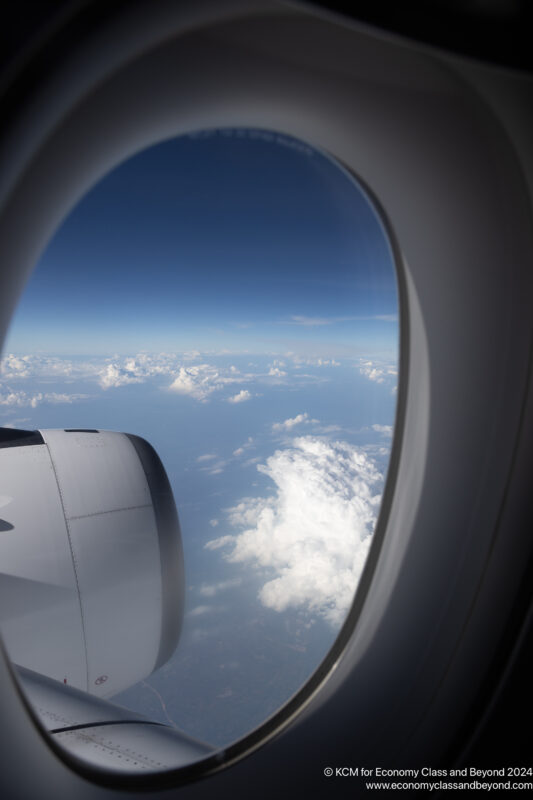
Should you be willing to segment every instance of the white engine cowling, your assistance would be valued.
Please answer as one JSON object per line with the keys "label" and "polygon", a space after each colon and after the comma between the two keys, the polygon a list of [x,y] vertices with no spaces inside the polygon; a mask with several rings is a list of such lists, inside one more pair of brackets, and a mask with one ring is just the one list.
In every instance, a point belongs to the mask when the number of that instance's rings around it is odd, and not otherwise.
{"label": "white engine cowling", "polygon": [[170,484],[157,454],[145,440],[128,434],[103,431],[76,430],[3,431],[0,436],[0,631],[14,663],[99,696],[110,696],[146,677],[170,657],[178,641],[183,613],[184,586],[182,549],[178,518]]}

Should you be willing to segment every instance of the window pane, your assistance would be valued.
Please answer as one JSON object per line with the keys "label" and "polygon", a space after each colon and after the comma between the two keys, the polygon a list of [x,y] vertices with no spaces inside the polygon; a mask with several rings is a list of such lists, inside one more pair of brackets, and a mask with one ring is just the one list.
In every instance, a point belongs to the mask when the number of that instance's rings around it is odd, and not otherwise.
{"label": "window pane", "polygon": [[[3,576],[2,631],[14,659],[22,666],[127,707],[216,747],[228,745],[260,725],[298,691],[329,651],[347,615],[372,540],[388,465],[395,413],[398,355],[398,299],[392,250],[380,218],[361,185],[329,156],[284,134],[252,129],[203,131],[158,144],[123,163],[96,185],[69,214],[43,253],[17,312],[3,361],[0,391],[0,423],[7,429],[69,429],[68,437],[101,436],[97,431],[124,431],[144,438],[155,448],[165,466],[180,517],[185,562],[185,616],[178,648],[154,673],[148,650],[113,684],[104,673],[88,683],[69,677],[89,669],[82,661],[59,668],[45,650],[54,639],[48,628],[30,650],[23,648],[42,606],[35,586],[51,588],[56,527],[51,528],[46,570],[33,560],[32,575],[16,571],[13,553],[16,531],[19,563],[26,565],[25,532],[33,518],[14,513],[25,495],[0,497],[4,561],[14,574]],[[107,523],[92,531],[89,511],[72,515],[70,535],[99,548],[86,578],[98,634],[105,623],[106,594],[120,546],[141,590],[146,592],[143,610],[153,601],[149,580],[160,562],[138,540],[148,524],[140,511],[125,523],[111,556]],[[35,583],[23,610],[9,601],[22,574]],[[89,623],[77,631],[73,611],[57,621],[73,640],[87,641]],[[73,440],[42,433],[51,455]],[[17,448],[3,446],[0,467],[6,476]],[[150,625],[124,615],[124,633]]]}

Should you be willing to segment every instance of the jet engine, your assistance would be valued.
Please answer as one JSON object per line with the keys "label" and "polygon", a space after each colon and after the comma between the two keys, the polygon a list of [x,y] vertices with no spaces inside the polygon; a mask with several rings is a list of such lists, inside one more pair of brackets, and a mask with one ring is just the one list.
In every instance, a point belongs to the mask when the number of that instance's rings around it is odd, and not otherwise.
{"label": "jet engine", "polygon": [[95,430],[54,430],[28,431],[0,429],[0,630],[12,660],[18,665],[101,697],[113,695],[146,677],[170,657],[178,641],[183,613],[184,590],[182,546],[178,518],[171,487],[158,455],[144,439],[128,434]]}

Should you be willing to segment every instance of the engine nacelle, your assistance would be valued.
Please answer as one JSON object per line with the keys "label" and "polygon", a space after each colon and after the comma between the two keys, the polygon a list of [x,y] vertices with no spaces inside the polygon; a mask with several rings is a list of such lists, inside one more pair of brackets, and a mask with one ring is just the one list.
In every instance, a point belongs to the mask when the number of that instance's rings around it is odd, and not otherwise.
{"label": "engine nacelle", "polygon": [[99,696],[111,696],[148,676],[171,656],[178,641],[183,613],[184,589],[183,558],[179,523],[171,487],[158,455],[144,439],[127,434],[103,431],[73,430],[11,431],[3,429],[0,434],[0,631],[14,663]]}

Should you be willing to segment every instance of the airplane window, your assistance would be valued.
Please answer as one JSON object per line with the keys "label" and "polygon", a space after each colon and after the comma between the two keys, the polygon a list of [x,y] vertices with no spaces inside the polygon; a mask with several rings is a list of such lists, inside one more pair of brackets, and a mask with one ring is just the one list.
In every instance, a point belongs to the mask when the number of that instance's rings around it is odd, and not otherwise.
{"label": "airplane window", "polygon": [[276,712],[302,687],[330,650],[348,614],[371,542],[380,506],[392,442],[398,374],[398,296],[392,249],[380,217],[363,186],[327,154],[287,135],[265,130],[220,128],[161,142],[120,164],[88,192],[62,223],[40,258],[11,327],[0,376],[0,473],[1,632],[28,696],[54,739],[89,762],[126,770],[151,770],[193,761],[248,734]]}

